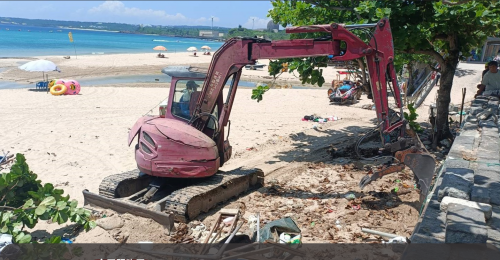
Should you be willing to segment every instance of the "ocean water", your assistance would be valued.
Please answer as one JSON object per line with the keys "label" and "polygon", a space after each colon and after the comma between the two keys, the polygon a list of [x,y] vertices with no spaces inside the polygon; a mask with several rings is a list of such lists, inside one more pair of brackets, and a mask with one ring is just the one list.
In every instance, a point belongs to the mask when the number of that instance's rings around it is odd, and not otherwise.
{"label": "ocean water", "polygon": [[[67,55],[74,56],[76,51],[77,55],[94,54],[131,53],[157,52],[152,49],[156,46],[161,45],[167,48],[167,53],[174,52],[186,52],[188,47],[195,46],[200,52],[202,46],[206,45],[211,47],[213,52],[221,46],[224,42],[219,42],[189,38],[170,37],[153,35],[125,34],[121,33],[55,28],[0,24],[0,57],[25,57],[49,55]],[[68,32],[72,32],[74,44],[69,41]]]}

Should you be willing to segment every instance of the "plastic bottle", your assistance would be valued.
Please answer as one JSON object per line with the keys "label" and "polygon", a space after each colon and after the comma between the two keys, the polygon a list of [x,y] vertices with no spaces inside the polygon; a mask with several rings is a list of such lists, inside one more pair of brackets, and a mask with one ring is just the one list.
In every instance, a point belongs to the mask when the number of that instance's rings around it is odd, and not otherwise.
{"label": "plastic bottle", "polygon": [[291,240],[291,236],[289,234],[285,233],[281,233],[280,236],[280,243],[281,243],[285,244],[290,242]]}
{"label": "plastic bottle", "polygon": [[291,237],[290,243],[293,244],[300,244],[301,240],[301,235],[298,235],[296,236],[292,238]]}
{"label": "plastic bottle", "polygon": [[335,226],[339,229],[341,229],[343,227],[342,223],[338,218],[335,223]]}
{"label": "plastic bottle", "polygon": [[356,198],[355,194],[351,193],[347,194],[344,196],[347,200],[352,200],[356,199]]}

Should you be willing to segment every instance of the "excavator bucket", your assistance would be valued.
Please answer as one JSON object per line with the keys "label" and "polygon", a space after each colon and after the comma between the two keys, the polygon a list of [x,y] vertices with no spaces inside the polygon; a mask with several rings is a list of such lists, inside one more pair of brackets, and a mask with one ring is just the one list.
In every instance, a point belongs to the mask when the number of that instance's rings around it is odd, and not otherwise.
{"label": "excavator bucket", "polygon": [[402,171],[407,166],[411,169],[414,174],[417,186],[420,190],[420,201],[423,201],[429,190],[435,171],[435,161],[433,157],[420,151],[416,151],[412,148],[395,153],[399,163],[388,163],[382,166],[378,167],[378,169],[372,171],[361,179],[359,186],[362,189],[371,182],[384,176],[393,173]]}
{"label": "excavator bucket", "polygon": [[420,190],[420,201],[424,201],[423,200],[429,191],[430,185],[435,172],[435,161],[433,157],[427,154],[407,154],[404,159],[404,164],[410,168],[413,172],[417,179],[417,186]]}

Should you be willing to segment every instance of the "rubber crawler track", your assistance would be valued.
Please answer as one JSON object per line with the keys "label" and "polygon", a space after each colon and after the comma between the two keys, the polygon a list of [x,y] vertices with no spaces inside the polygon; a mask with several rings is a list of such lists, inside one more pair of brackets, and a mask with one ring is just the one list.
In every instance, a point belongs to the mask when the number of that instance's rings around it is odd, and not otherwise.
{"label": "rubber crawler track", "polygon": [[[161,203],[163,212],[175,214],[175,221],[186,222],[194,218],[203,212],[207,212],[218,204],[253,188],[262,186],[264,174],[260,169],[236,169],[228,172],[220,172],[210,178],[190,180],[190,185],[176,190],[169,195],[161,199],[165,203]],[[139,176],[139,170],[132,171],[113,175],[106,177],[101,183],[99,189],[99,194],[108,198],[114,199],[131,195],[137,191],[144,189],[148,184],[151,177],[146,175]]]}

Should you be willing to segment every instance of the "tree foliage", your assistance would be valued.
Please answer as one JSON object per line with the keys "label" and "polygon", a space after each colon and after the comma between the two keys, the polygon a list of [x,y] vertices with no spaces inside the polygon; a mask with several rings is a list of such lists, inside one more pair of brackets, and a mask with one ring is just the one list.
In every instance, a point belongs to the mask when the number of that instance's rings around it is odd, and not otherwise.
{"label": "tree foliage", "polygon": [[260,102],[262,100],[263,94],[269,90],[270,89],[269,86],[265,85],[261,85],[263,86],[258,86],[254,89],[252,90],[252,94],[251,99],[254,99],[258,101],[256,102]]}
{"label": "tree foliage", "polygon": [[[269,11],[268,16],[272,18],[274,22],[284,27],[289,25],[294,26],[300,26],[316,24],[328,24],[332,22],[332,17],[344,23],[353,23],[357,19],[357,15],[349,10],[353,8],[342,8],[344,6],[351,4],[351,1],[314,1],[326,7],[313,6],[308,1],[279,1],[272,1],[273,9]],[[320,86],[325,82],[322,68],[327,67],[327,56],[323,57],[311,57],[303,59],[298,58],[290,59],[282,59],[275,61],[271,61],[269,65],[269,71],[272,76],[276,76],[280,73],[285,72],[293,73],[297,71],[303,84],[307,83]],[[324,34],[318,33],[302,33],[289,35],[291,39],[314,38],[324,36]],[[285,64],[289,65],[287,67],[283,66]],[[341,8],[341,10],[336,9]]]}
{"label": "tree foliage", "polygon": [[418,117],[418,114],[416,113],[416,109],[414,106],[414,104],[409,104],[408,107],[409,113],[405,112],[404,111],[404,116],[407,121],[411,129],[418,133],[422,132],[423,131],[419,123],[417,122],[416,121]]}
{"label": "tree foliage", "polygon": [[[37,175],[32,172],[26,162],[25,157],[21,154],[17,154],[15,163],[11,167],[10,172],[3,173],[0,178],[0,233],[12,234],[14,243],[28,243],[32,242],[32,237],[24,228],[34,229],[39,220],[50,220],[55,223],[62,224],[70,221],[83,226],[86,231],[96,226],[95,223],[89,220],[90,212],[82,208],[78,208],[76,200],[70,200],[69,195],[63,197],[64,191],[61,189],[55,189],[52,184],[48,183],[42,185],[40,180],[37,179]],[[60,243],[61,237],[53,237],[46,240],[47,243]]]}

